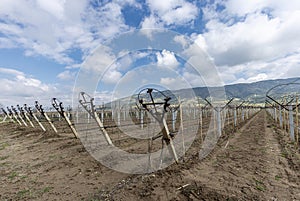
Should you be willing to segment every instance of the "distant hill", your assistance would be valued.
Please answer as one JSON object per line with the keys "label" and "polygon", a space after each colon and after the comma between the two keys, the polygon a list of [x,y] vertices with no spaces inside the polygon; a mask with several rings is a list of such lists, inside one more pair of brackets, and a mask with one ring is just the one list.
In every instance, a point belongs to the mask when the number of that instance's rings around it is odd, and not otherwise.
{"label": "distant hill", "polygon": [[[241,83],[229,85],[224,86],[227,98],[228,99],[233,98],[247,101],[253,103],[264,103],[266,96],[266,92],[273,87],[278,85],[291,83],[296,81],[298,79],[297,83],[300,83],[300,79],[300,78],[290,78],[286,79],[282,79],[268,80],[250,83]],[[181,97],[181,101],[187,102],[191,102],[193,98],[197,97],[201,97],[202,99],[209,98],[210,95],[207,87],[196,87],[192,89],[183,89],[165,92],[164,93],[168,96],[170,96],[166,94],[171,93],[177,97]],[[111,105],[118,105],[120,101],[128,104],[130,101],[134,106],[136,103],[137,94],[132,96],[120,99],[106,104],[106,107],[111,107]],[[284,92],[291,93],[297,91],[299,94],[300,90],[300,84],[298,85],[286,87],[284,88]],[[211,87],[211,89],[218,91],[218,87]]]}
{"label": "distant hill", "polygon": [[[239,98],[253,102],[264,102],[265,100],[265,96],[267,91],[273,87],[281,84],[285,84],[295,82],[295,80],[299,79],[300,82],[300,78],[287,78],[289,79],[282,79],[268,80],[251,83],[242,83],[229,85],[225,85],[225,91],[227,95],[227,96],[232,97]],[[205,98],[209,96],[208,90],[207,87],[197,87],[195,88],[194,89],[195,95],[200,97],[204,99]],[[294,92],[295,89],[291,87],[289,90],[289,88],[285,88],[286,92]],[[178,90],[179,94],[184,93],[185,88],[182,90]]]}

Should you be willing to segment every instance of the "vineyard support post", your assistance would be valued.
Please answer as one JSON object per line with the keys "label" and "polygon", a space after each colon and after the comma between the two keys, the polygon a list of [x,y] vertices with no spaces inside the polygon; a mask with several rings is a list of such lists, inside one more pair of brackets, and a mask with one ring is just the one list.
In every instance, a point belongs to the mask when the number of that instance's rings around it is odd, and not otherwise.
{"label": "vineyard support post", "polygon": [[219,107],[216,108],[217,116],[217,124],[218,136],[220,137],[222,134],[222,128],[221,124],[222,126],[221,117],[221,108]]}
{"label": "vineyard support post", "polygon": [[21,116],[20,113],[19,114],[13,106],[12,107],[11,105],[12,109],[19,119],[21,119],[22,123],[27,127],[29,126],[27,124]]}
{"label": "vineyard support post", "polygon": [[4,118],[3,123],[5,121],[8,116],[10,120],[14,123],[16,122],[12,119],[14,118],[2,108],[1,108],[3,112],[6,116],[6,118]]}
{"label": "vineyard support post", "polygon": [[7,107],[7,109],[9,113],[18,123],[18,124],[22,126],[22,124],[19,120],[18,118],[12,110]]}
{"label": "vineyard support post", "polygon": [[42,129],[43,131],[47,131],[46,130],[39,120],[38,119],[34,113],[32,113],[32,115],[35,120],[39,125]]}
{"label": "vineyard support post", "polygon": [[103,103],[101,110],[101,122],[104,122],[104,105]]}
{"label": "vineyard support post", "polygon": [[6,114],[2,121],[3,124],[6,120],[7,118],[7,116]]}
{"label": "vineyard support post", "polygon": [[56,128],[49,117],[45,112],[44,115],[44,116],[52,128],[55,132],[55,133],[59,133],[58,132]]}
{"label": "vineyard support post", "polygon": [[242,121],[246,120],[245,119],[245,110],[242,106],[241,111],[242,109]]}
{"label": "vineyard support post", "polygon": [[75,138],[78,138],[78,134],[74,126],[71,121],[68,117],[67,112],[64,110],[63,103],[58,101],[56,98],[53,98],[52,101],[52,105],[56,110],[61,117],[64,118],[68,125],[71,129],[73,133]]}
{"label": "vineyard support post", "polygon": [[293,112],[293,107],[291,104],[289,107],[289,123],[290,127],[289,125],[290,129],[290,137],[292,141],[295,141],[294,131],[294,127]]}
{"label": "vineyard support post", "polygon": [[24,112],[24,115],[25,117],[32,127],[36,127],[34,125],[28,116],[26,112]]}
{"label": "vineyard support post", "polygon": [[282,110],[281,105],[279,105],[279,119],[280,127],[283,128],[283,123]]}
{"label": "vineyard support post", "polygon": [[[179,103],[179,106],[180,120],[181,136],[182,138],[182,145],[184,153],[185,153],[186,149],[185,148],[184,131],[183,122],[183,114],[181,102],[180,96],[178,99]],[[201,140],[202,138],[202,130],[200,135],[201,135],[200,138],[201,136]],[[176,117],[177,117],[177,111],[176,113]],[[176,122],[176,118],[175,119]]]}
{"label": "vineyard support post", "polygon": [[174,108],[171,109],[172,117],[172,129],[174,133],[175,130],[176,116],[176,113]]}
{"label": "vineyard support post", "polygon": [[296,138],[296,142],[298,145],[299,141],[299,118],[298,114],[299,116],[298,111],[299,107],[298,109],[299,105],[298,107],[299,102],[299,98],[297,95],[296,100],[296,109],[295,107],[296,113],[296,126],[295,124],[296,130],[295,136]]}
{"label": "vineyard support post", "polygon": [[144,111],[142,110],[140,110],[140,125],[141,129],[143,129],[144,123]]}
{"label": "vineyard support post", "polygon": [[[102,131],[106,141],[107,141],[108,145],[112,145],[113,144],[105,128],[103,123],[100,119],[95,109],[95,106],[93,102],[94,100],[95,99],[91,97],[87,94],[83,92],[79,92],[81,93],[78,95],[82,96],[79,98],[79,102],[87,112],[90,116],[92,116],[96,122],[98,126],[101,130]],[[103,111],[104,111],[104,107],[103,107],[101,111]],[[88,105],[89,103],[90,107],[89,109]],[[104,115],[104,113],[100,113]],[[86,99],[88,98],[89,100]]]}
{"label": "vineyard support post", "polygon": [[200,134],[201,142],[203,142],[203,132],[202,134],[203,130],[202,132],[203,126],[203,115],[201,105],[200,108]]}
{"label": "vineyard support post", "polygon": [[[170,153],[173,155],[174,161],[175,159],[176,163],[178,163],[178,159],[175,148],[173,142],[172,138],[170,137],[170,133],[165,119],[163,116],[162,121],[162,125],[161,125],[163,129],[162,128],[163,136],[165,139]],[[168,145],[170,145],[169,147]]]}
{"label": "vineyard support post", "polygon": [[18,105],[17,106],[17,107],[20,113],[20,115],[24,115],[22,116],[26,118],[25,119],[29,122],[32,127],[35,127],[28,116],[26,110],[24,112],[23,108]]}
{"label": "vineyard support post", "polygon": [[45,114],[43,107],[42,109],[42,105],[39,105],[38,101],[36,101],[35,104],[36,109],[39,111],[42,116],[44,116],[54,131],[56,133],[57,133],[57,129],[56,128],[47,114],[46,112]]}
{"label": "vineyard support post", "polygon": [[238,126],[237,125],[237,109],[238,108],[234,107],[234,127]]}
{"label": "vineyard support post", "polygon": [[276,123],[278,119],[277,118],[277,110],[275,106],[274,109],[274,119]]}
{"label": "vineyard support post", "polygon": [[117,125],[120,126],[121,124],[121,114],[120,101],[118,101],[117,115]]}
{"label": "vineyard support post", "polygon": [[98,125],[102,131],[106,140],[109,145],[112,145],[112,142],[107,132],[104,127],[103,122],[102,123],[96,111],[94,111],[94,115],[92,115],[95,119]]}
{"label": "vineyard support post", "polygon": [[[168,148],[169,152],[173,157],[176,163],[178,163],[178,159],[177,155],[173,142],[173,140],[170,134],[167,123],[165,118],[166,108],[170,106],[171,105],[167,102],[171,100],[171,98],[166,96],[165,95],[164,103],[155,103],[152,95],[153,89],[149,88],[147,88],[147,93],[151,99],[151,102],[147,103],[147,104],[142,101],[144,100],[139,98],[140,94],[138,96],[138,100],[141,105],[159,124],[161,128],[162,136],[162,143],[165,142]],[[163,104],[162,112],[160,115],[158,112],[156,106],[158,104]],[[152,105],[153,106],[155,111],[153,111],[147,107],[150,105]],[[162,151],[161,154],[162,156]]]}
{"label": "vineyard support post", "polygon": [[63,116],[67,122],[73,133],[75,138],[78,138],[78,134],[75,128],[71,122],[71,121],[68,117],[65,111],[63,112]]}

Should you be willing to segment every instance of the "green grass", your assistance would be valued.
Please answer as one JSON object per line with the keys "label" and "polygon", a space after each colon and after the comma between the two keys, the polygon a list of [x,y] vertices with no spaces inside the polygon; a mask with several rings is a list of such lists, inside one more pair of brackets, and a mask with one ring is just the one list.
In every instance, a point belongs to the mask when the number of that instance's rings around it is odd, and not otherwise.
{"label": "green grass", "polygon": [[263,182],[259,180],[254,179],[254,180],[256,184],[255,188],[260,191],[265,191],[265,187],[266,188]]}
{"label": "green grass", "polygon": [[16,172],[11,172],[8,176],[9,179],[12,180],[18,176],[18,173]]}
{"label": "green grass", "polygon": [[0,167],[8,166],[8,163],[6,162],[2,162],[4,163],[0,163]]}
{"label": "green grass", "polygon": [[48,187],[43,188],[41,191],[42,194],[46,193],[53,189],[53,187],[52,187],[46,186]]}
{"label": "green grass", "polygon": [[281,178],[281,176],[277,175],[275,177],[276,182],[277,180],[278,182]]}
{"label": "green grass", "polygon": [[0,161],[7,159],[9,156],[2,156],[1,158],[0,156]]}
{"label": "green grass", "polygon": [[27,189],[22,190],[17,192],[17,197],[19,198],[23,198],[29,195],[30,197],[31,195],[31,191]]}
{"label": "green grass", "polygon": [[5,148],[9,146],[9,144],[5,142],[6,143],[2,143],[0,146],[0,150],[4,150]]}
{"label": "green grass", "polygon": [[19,178],[22,180],[23,180],[29,177],[26,175],[24,175]]}

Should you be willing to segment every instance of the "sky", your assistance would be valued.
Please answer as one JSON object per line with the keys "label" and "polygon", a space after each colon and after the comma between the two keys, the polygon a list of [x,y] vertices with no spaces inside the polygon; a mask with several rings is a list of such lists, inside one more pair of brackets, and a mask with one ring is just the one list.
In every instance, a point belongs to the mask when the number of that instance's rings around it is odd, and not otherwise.
{"label": "sky", "polygon": [[[184,82],[193,87],[202,85],[201,76],[187,67],[187,61],[180,61],[181,57],[169,50],[167,46],[155,51],[147,44],[151,51],[138,51],[128,54],[128,49],[124,48],[115,52],[111,51],[113,44],[109,41],[120,38],[122,34],[141,29],[150,29],[145,34],[150,41],[152,36],[151,30],[158,29],[171,30],[179,35],[173,38],[184,47],[184,36],[199,47],[207,54],[223,84],[246,83],[269,79],[286,78],[300,76],[300,0],[294,0],[287,1],[281,0],[208,0],[91,0],[0,0],[0,83],[1,89],[0,104],[7,105],[24,104],[33,105],[34,99],[49,105],[51,98],[55,97],[67,104],[72,103],[72,91],[79,73],[84,69],[88,69],[100,76],[104,74],[102,81],[96,85],[98,95],[102,101],[109,100],[115,88],[126,90],[121,87],[129,85],[125,80],[139,80],[139,84],[145,83],[149,77],[155,77],[154,72],[161,71],[161,76],[154,82],[170,88],[175,87],[183,88],[187,86]],[[134,77],[137,73],[145,75],[141,77]],[[146,68],[134,68],[147,64]],[[160,66],[168,66],[168,70],[160,68]],[[126,62],[131,68],[124,68]],[[130,43],[138,43],[131,38]],[[191,49],[185,48],[183,53]],[[98,61],[93,63],[95,56]]]}

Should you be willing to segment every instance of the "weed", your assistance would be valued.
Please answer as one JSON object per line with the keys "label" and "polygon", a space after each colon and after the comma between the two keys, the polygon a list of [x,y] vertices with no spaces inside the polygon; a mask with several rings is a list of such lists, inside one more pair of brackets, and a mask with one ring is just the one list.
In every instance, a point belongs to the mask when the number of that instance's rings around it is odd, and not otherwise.
{"label": "weed", "polygon": [[48,187],[43,188],[41,192],[42,192],[42,194],[46,193],[53,189],[53,187],[46,186]]}
{"label": "weed", "polygon": [[254,179],[254,180],[256,184],[255,188],[260,191],[265,191],[265,187],[266,188],[263,182],[256,179]]}
{"label": "weed", "polygon": [[8,166],[8,163],[6,162],[2,162],[4,163],[0,163],[0,167]]}
{"label": "weed", "polygon": [[277,175],[275,175],[275,180],[277,181],[281,179],[281,176]]}
{"label": "weed", "polygon": [[23,180],[29,177],[26,175],[24,175],[19,178],[22,180]]}
{"label": "weed", "polygon": [[288,158],[288,153],[285,151],[281,153],[281,156],[285,158]]}
{"label": "weed", "polygon": [[7,177],[11,180],[12,180],[19,175],[18,174],[17,172],[11,172],[11,174]]}
{"label": "weed", "polygon": [[25,195],[31,195],[31,191],[27,189],[19,191],[17,193],[18,198],[23,198],[27,196]]}
{"label": "weed", "polygon": [[2,143],[0,147],[0,150],[4,150],[5,148],[9,146],[9,144],[5,142],[6,143]]}
{"label": "weed", "polygon": [[7,159],[9,156],[2,156],[1,158],[0,156],[0,161]]}

